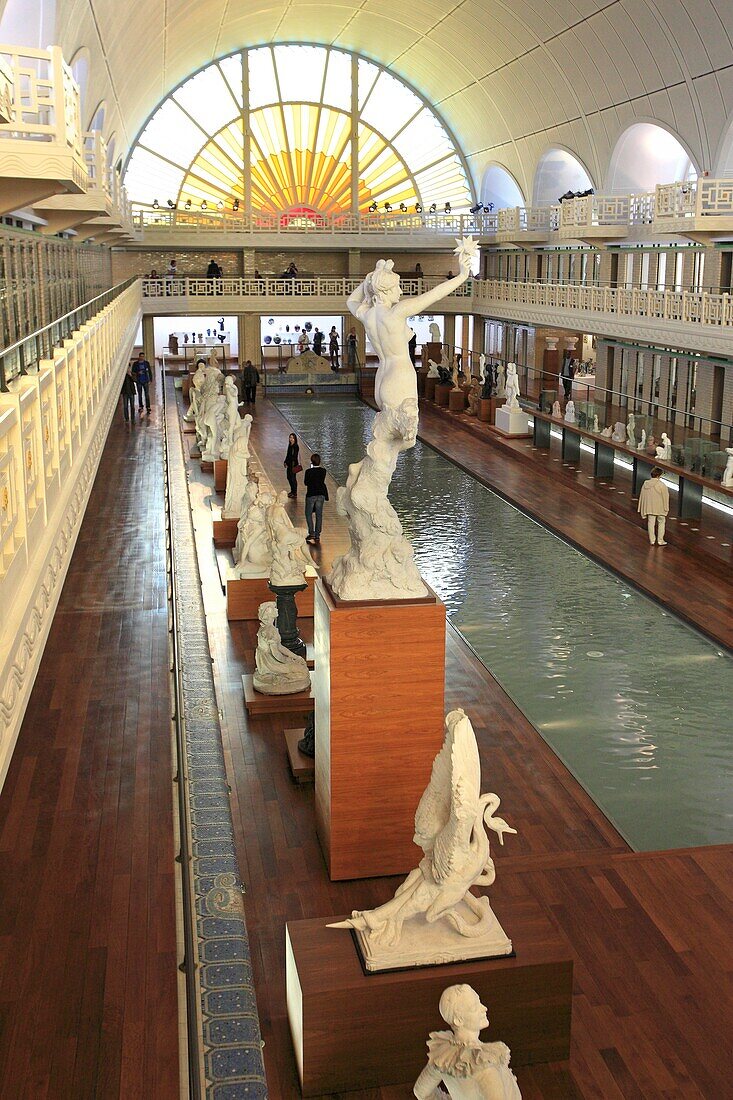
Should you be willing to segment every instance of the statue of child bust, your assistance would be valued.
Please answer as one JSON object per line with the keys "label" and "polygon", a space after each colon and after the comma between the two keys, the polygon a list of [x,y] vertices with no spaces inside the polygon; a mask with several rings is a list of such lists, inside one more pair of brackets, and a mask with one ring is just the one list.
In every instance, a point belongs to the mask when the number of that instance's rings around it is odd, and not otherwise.
{"label": "statue of child bust", "polygon": [[438,1100],[445,1095],[442,1086],[453,1100],[522,1100],[517,1081],[510,1067],[510,1051],[504,1042],[482,1042],[478,1035],[489,1023],[485,1006],[481,1002],[477,994],[469,985],[451,985],[442,994],[439,1004],[439,1013],[452,1030],[431,1032],[428,1042],[428,1062],[415,1084],[413,1091],[418,1100]]}

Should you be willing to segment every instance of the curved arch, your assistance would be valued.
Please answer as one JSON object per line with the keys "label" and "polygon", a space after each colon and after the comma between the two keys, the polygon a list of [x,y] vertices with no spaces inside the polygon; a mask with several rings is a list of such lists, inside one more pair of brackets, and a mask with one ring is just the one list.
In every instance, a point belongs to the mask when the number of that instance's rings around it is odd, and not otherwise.
{"label": "curved arch", "polygon": [[548,148],[540,157],[535,168],[532,197],[532,206],[546,206],[557,202],[561,195],[569,191],[583,191],[596,187],[586,167],[575,153],[563,146],[555,145]]}
{"label": "curved arch", "polygon": [[714,172],[715,178],[729,178],[733,177],[733,116],[732,114],[723,130],[716,153]]}
{"label": "curved arch", "polygon": [[79,87],[80,95],[80,111],[82,118],[84,117],[86,102],[86,95],[88,83],[90,64],[90,50],[86,47],[80,47],[73,56],[69,64],[74,79]]}
{"label": "curved arch", "polygon": [[105,100],[101,100],[97,105],[92,113],[91,113],[87,130],[94,130],[103,131],[107,105]]}
{"label": "curved arch", "polygon": [[[331,46],[290,43],[246,48],[220,58],[185,79],[159,104],[138,134],[125,165],[125,182],[133,200],[149,205],[156,198],[211,205],[251,200],[253,210],[304,209],[331,214],[377,206],[448,205],[455,211],[467,209],[473,201],[471,175],[464,156],[445,123],[417,91],[378,62]],[[352,159],[355,155],[358,192],[352,195]],[[241,91],[244,80],[252,90],[245,103]],[[352,98],[358,104],[352,116]]]}
{"label": "curved arch", "polygon": [[480,197],[484,206],[494,210],[518,206],[522,207],[526,206],[526,201],[523,193],[516,179],[508,169],[497,162],[491,162],[485,166],[481,184]]}
{"label": "curved arch", "polygon": [[689,150],[669,127],[650,119],[639,119],[625,128],[618,137],[610,159],[606,180],[606,193],[611,194],[627,194],[653,191],[656,185],[686,180],[697,176],[700,172]]}
{"label": "curved arch", "polygon": [[0,40],[3,44],[44,49],[53,44],[56,38],[56,0],[7,0],[0,19]]}

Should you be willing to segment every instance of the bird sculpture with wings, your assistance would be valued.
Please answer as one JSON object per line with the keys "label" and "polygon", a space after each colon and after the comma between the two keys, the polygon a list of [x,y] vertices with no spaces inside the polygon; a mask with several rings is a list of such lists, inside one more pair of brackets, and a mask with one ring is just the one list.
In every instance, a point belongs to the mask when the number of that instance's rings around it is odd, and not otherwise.
{"label": "bird sculpture with wings", "polygon": [[445,922],[453,933],[472,939],[483,937],[498,926],[487,897],[472,895],[471,886],[489,886],[495,881],[495,867],[491,856],[487,828],[495,832],[501,844],[505,833],[515,834],[516,830],[494,814],[501,802],[497,794],[480,794],[481,769],[475,735],[470,721],[462,709],[457,709],[446,715],[444,744],[434,760],[429,784],[422,796],[415,815],[415,842],[424,850],[424,857],[400,886],[391,900],[372,910],[353,912],[350,919],[329,927],[356,929],[370,946],[397,947],[406,924],[415,920],[428,925]]}

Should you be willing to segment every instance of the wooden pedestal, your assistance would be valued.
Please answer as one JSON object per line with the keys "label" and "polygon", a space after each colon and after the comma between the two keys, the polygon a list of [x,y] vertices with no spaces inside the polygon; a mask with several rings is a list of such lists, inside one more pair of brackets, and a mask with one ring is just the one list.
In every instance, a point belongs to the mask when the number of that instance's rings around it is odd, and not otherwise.
{"label": "wooden pedestal", "polygon": [[237,534],[238,519],[219,519],[213,521],[213,539],[215,547],[220,548],[230,548],[235,546]]}
{"label": "wooden pedestal", "polygon": [[478,419],[482,422],[492,424],[494,423],[496,409],[499,402],[497,398],[481,398],[479,405]]}
{"label": "wooden pedestal", "polygon": [[221,459],[214,462],[214,487],[216,492],[225,492],[226,486],[228,463],[227,459]]}
{"label": "wooden pedestal", "polygon": [[412,842],[416,806],[429,780],[432,762],[444,739],[445,607],[434,595],[422,602],[343,602],[336,599],[321,579],[316,586],[314,619],[316,720],[316,825],[332,880],[407,873],[418,862],[419,851]]}
{"label": "wooden pedestal", "polygon": [[466,404],[466,397],[463,389],[451,390],[449,397],[449,410],[455,412],[461,412],[465,410]]}
{"label": "wooden pedestal", "polygon": [[269,695],[258,692],[254,689],[251,675],[247,674],[242,676],[242,683],[247,713],[252,716],[258,716],[289,713],[295,713],[305,715],[312,711],[314,706],[313,691],[305,691],[287,695]]}
{"label": "wooden pedestal", "polygon": [[288,760],[292,776],[298,784],[312,783],[314,781],[315,763],[314,759],[303,754],[298,747],[298,743],[302,738],[305,732],[304,728],[291,728],[284,731]]}
{"label": "wooden pedestal", "polygon": [[188,374],[182,378],[182,395],[187,401],[189,398],[192,378],[190,374]]}
{"label": "wooden pedestal", "polygon": [[214,462],[202,459],[200,461],[200,467],[202,472],[213,472]]}
{"label": "wooden pedestal", "polygon": [[435,400],[438,405],[442,407],[448,407],[449,403],[450,395],[452,391],[452,384],[447,384],[437,383],[435,389]]}
{"label": "wooden pedestal", "polygon": [[435,401],[435,392],[437,381],[435,377],[426,376],[425,381],[425,393],[424,395],[427,400]]}
{"label": "wooden pedestal", "polygon": [[286,926],[286,978],[288,1015],[304,1097],[404,1083],[413,1084],[426,1062],[426,1041],[430,1031],[445,1028],[437,1009],[443,989],[453,984],[470,983],[487,1007],[491,1026],[481,1036],[488,1041],[503,1040],[510,1048],[513,1067],[569,1058],[573,961],[569,948],[535,899],[503,898],[496,890],[491,895],[496,914],[513,943],[517,956],[365,976],[350,932],[327,928],[337,917],[289,922]]}
{"label": "wooden pedestal", "polygon": [[193,422],[189,422],[184,419],[181,420],[182,428],[184,434],[194,434],[196,429],[195,430],[195,425]]}
{"label": "wooden pedestal", "polygon": [[[275,600],[275,595],[268,586],[268,578],[229,579],[226,586],[227,602],[227,617],[228,621],[257,620],[259,607],[261,603]],[[296,594],[296,605],[299,617],[312,618],[314,611],[314,577],[306,577],[307,588]]]}

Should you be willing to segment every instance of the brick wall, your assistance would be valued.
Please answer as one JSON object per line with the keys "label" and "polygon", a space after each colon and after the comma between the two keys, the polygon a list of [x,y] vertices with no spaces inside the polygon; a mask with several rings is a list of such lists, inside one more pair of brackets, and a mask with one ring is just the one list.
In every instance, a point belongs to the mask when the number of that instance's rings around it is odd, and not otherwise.
{"label": "brick wall", "polygon": [[120,249],[112,251],[113,282],[118,282],[132,276],[149,274],[154,269],[161,275],[165,273],[171,259],[176,258],[179,275],[204,275],[210,261],[213,257],[222,268],[225,275],[238,275],[242,273],[242,251],[223,251],[198,249],[164,250],[125,250]]}

